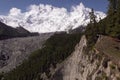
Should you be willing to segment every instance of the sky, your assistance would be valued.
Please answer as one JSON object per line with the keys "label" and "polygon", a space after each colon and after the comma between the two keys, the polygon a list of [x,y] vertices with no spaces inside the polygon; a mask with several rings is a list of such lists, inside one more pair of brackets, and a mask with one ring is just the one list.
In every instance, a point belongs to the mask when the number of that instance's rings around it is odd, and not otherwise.
{"label": "sky", "polygon": [[81,1],[86,7],[93,8],[98,11],[102,11],[106,13],[107,11],[108,1],[106,0],[0,0],[0,15],[4,15],[8,14],[9,10],[14,7],[15,7],[22,10],[22,12],[25,12],[27,7],[28,7],[33,4],[38,4],[36,5],[43,4],[48,4],[52,5],[56,7],[63,7],[67,9],[69,12],[71,7],[72,6],[79,5]]}

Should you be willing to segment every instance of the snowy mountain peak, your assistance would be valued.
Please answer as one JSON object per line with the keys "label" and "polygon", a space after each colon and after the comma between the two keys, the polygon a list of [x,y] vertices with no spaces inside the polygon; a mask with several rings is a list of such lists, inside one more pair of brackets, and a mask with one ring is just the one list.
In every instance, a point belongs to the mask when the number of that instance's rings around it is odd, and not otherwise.
{"label": "snowy mountain peak", "polygon": [[[7,16],[1,15],[0,16],[0,21],[6,24],[14,27],[18,27],[20,25],[24,27],[26,29],[32,32],[46,33],[47,32],[64,31],[68,29],[72,29],[76,28],[80,26],[84,26],[88,24],[90,20],[89,17],[89,13],[91,10],[90,8],[86,8],[83,4],[84,3],[80,3],[80,4],[76,6],[72,6],[70,12],[68,12],[66,8],[61,8],[55,7],[51,5],[46,5],[42,4],[36,5],[31,5],[27,8],[26,12],[22,12],[20,9],[16,8],[12,8]],[[106,16],[103,12],[95,11],[95,14],[97,17],[98,22],[100,18],[102,19]]]}
{"label": "snowy mountain peak", "polygon": [[84,4],[82,2],[76,7],[83,9],[85,8]]}

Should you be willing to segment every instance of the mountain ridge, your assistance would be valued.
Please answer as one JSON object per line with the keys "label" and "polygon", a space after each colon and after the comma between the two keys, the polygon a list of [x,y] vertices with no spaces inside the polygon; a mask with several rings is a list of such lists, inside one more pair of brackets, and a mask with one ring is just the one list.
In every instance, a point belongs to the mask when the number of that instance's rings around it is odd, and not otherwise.
{"label": "mountain ridge", "polygon": [[[65,31],[69,29],[74,29],[80,26],[86,26],[89,22],[90,21],[89,17],[89,13],[91,10],[90,8],[86,8],[83,4],[84,3],[80,3],[80,4],[76,6],[72,6],[70,12],[68,12],[66,8],[61,8],[55,7],[51,5],[46,5],[42,4],[38,5],[33,5],[29,6],[28,10],[25,12],[21,12],[21,10],[16,8],[12,8],[7,16],[1,15],[0,16],[0,21],[6,24],[14,27],[18,27],[20,25],[24,27],[26,29],[31,32],[37,32],[41,33],[52,32],[61,31]],[[97,18],[96,18],[98,22],[100,19],[101,18],[102,19],[107,16],[106,15],[105,13],[99,11],[95,11],[95,14]]]}
{"label": "mountain ridge", "polygon": [[5,24],[1,22],[0,23],[0,40],[12,38],[18,37],[22,37],[33,36],[37,36],[40,34],[36,33],[30,32],[25,29],[24,28],[20,26],[21,27],[14,28]]}

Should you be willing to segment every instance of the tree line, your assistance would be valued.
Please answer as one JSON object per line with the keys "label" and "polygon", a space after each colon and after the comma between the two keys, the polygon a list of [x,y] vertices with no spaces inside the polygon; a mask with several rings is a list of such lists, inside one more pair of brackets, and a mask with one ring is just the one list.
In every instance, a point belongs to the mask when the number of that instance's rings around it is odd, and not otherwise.
{"label": "tree line", "polygon": [[107,17],[103,19],[98,22],[96,20],[96,15],[95,17],[94,11],[95,10],[91,9],[90,16],[90,22],[87,26],[86,28],[85,35],[87,36],[88,42],[90,48],[96,43],[97,39],[99,36],[100,35],[105,35],[120,39],[120,0],[108,0],[109,2],[107,14]]}

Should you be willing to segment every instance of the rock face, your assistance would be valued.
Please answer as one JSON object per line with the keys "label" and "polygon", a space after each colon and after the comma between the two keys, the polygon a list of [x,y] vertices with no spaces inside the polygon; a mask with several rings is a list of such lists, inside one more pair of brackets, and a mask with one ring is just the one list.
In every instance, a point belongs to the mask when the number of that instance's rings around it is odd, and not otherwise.
{"label": "rock face", "polygon": [[32,52],[42,47],[42,43],[43,45],[44,43],[52,34],[52,33],[50,34],[42,34],[38,36],[31,37],[17,38],[5,40],[1,40],[0,43],[0,72],[4,71],[5,72],[10,70],[14,68],[18,65],[21,64],[24,59],[28,59],[27,58],[30,54]]}
{"label": "rock face", "polygon": [[52,80],[120,80],[120,67],[116,64],[108,57],[104,55],[104,53],[99,52],[95,47],[94,49],[90,51],[86,51],[87,49],[86,50],[87,45],[87,41],[84,35],[81,39],[80,43],[75,47],[75,51],[72,54],[72,55],[67,58],[63,63],[59,64],[59,66],[52,72],[54,73],[51,79]]}

